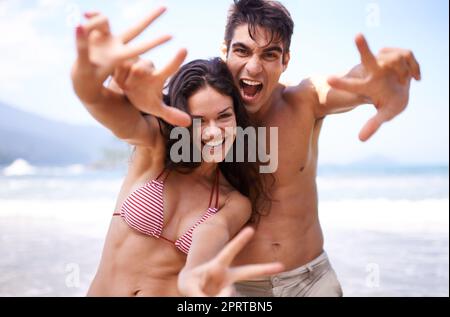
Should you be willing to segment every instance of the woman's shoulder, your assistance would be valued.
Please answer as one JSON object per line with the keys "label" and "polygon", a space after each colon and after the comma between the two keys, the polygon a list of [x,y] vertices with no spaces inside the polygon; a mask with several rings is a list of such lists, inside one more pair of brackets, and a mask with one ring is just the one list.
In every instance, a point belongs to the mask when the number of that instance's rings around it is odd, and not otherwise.
{"label": "woman's shoulder", "polygon": [[251,209],[251,203],[249,198],[241,193],[237,190],[235,189],[230,190],[227,195],[226,203],[231,204],[237,205],[241,205],[244,207],[250,207]]}
{"label": "woman's shoulder", "polygon": [[224,203],[221,209],[223,214],[227,214],[225,215],[232,218],[237,217],[241,218],[242,217],[246,219],[250,217],[252,209],[252,207],[250,199],[235,189],[230,189],[226,195]]}
{"label": "woman's shoulder", "polygon": [[155,178],[163,171],[164,167],[164,156],[154,152],[156,150],[143,146],[135,146],[132,150],[130,158],[129,157],[127,179],[134,179],[135,182],[140,182],[147,179]]}
{"label": "woman's shoulder", "polygon": [[224,196],[225,197],[224,202],[222,208],[228,207],[230,206],[234,207],[239,206],[243,209],[249,208],[251,211],[251,203],[249,198],[243,194],[241,193],[235,188],[224,178],[222,178],[220,184],[220,195]]}

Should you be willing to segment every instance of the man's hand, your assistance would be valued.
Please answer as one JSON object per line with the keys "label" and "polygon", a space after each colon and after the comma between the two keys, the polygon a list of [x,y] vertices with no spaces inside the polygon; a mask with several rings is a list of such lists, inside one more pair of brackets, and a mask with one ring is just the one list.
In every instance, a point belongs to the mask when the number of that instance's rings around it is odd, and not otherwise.
{"label": "man's hand", "polygon": [[224,297],[233,295],[233,283],[242,280],[246,280],[258,277],[270,275],[278,273],[284,270],[283,264],[279,263],[262,264],[248,265],[236,267],[229,267],[236,256],[251,239],[254,234],[254,229],[250,228],[245,228],[230,242],[224,248],[215,258],[199,266],[189,269],[184,268],[179,274],[178,283],[179,290],[183,296],[196,297],[215,296]]}
{"label": "man's hand", "polygon": [[141,111],[158,117],[175,126],[190,126],[191,122],[191,117],[186,113],[174,107],[169,106],[164,103],[162,99],[162,93],[165,83],[170,76],[177,71],[185,59],[187,54],[186,50],[182,49],[176,55],[170,63],[160,70],[155,70],[154,66],[152,62],[140,59],[134,59],[126,61],[116,68],[114,75],[114,81],[135,107]]}
{"label": "man's hand", "polygon": [[113,73],[115,67],[126,60],[131,58],[135,58],[153,48],[169,41],[171,37],[167,35],[160,37],[154,40],[134,45],[127,44],[141,33],[156,19],[167,9],[163,7],[155,10],[144,19],[121,35],[117,36],[111,35],[108,18],[98,13],[86,13],[87,23],[76,28],[76,40],[78,56],[72,70],[72,78],[75,91],[80,99],[86,103],[95,103],[99,101],[104,90],[103,84],[107,77]]}
{"label": "man's hand", "polygon": [[409,99],[409,92],[411,79],[421,80],[421,76],[420,67],[411,51],[394,48],[386,48],[380,51],[377,57],[373,55],[365,39],[361,34],[356,37],[356,44],[360,53],[362,62],[361,67],[357,68],[354,72],[344,77],[329,77],[328,84],[333,88],[338,89],[363,96],[371,103],[375,105],[377,113],[373,118],[369,120],[361,131],[359,136],[362,141],[367,141],[379,128],[382,124],[391,120],[406,109]]}

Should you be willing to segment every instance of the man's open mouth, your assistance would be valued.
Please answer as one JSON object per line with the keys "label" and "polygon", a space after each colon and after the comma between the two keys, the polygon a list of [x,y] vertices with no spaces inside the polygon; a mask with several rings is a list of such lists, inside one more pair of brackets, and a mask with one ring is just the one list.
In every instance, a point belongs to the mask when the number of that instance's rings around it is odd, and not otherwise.
{"label": "man's open mouth", "polygon": [[262,82],[245,79],[241,79],[239,82],[241,93],[244,99],[244,101],[250,102],[256,99],[263,88],[263,84],[261,83]]}

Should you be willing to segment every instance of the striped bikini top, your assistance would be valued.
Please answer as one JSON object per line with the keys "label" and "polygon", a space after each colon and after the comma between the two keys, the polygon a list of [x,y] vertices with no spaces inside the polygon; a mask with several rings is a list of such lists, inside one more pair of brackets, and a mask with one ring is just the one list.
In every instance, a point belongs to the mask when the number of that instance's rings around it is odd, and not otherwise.
{"label": "striped bikini top", "polygon": [[[163,195],[164,184],[170,173],[168,170],[166,177],[161,180],[166,171],[165,169],[156,179],[146,184],[129,195],[122,205],[120,213],[115,213],[114,216],[121,216],[128,225],[132,228],[143,234],[151,236],[158,239],[160,238],[173,244],[183,253],[188,254],[192,241],[192,235],[197,226],[198,226],[218,211],[219,189],[219,169],[217,169],[214,185],[211,191],[210,197],[209,206],[205,214],[190,228],[180,237],[176,241],[172,241],[166,238],[162,235],[164,220]],[[213,198],[214,192],[216,192],[215,203],[214,207],[211,206]]]}

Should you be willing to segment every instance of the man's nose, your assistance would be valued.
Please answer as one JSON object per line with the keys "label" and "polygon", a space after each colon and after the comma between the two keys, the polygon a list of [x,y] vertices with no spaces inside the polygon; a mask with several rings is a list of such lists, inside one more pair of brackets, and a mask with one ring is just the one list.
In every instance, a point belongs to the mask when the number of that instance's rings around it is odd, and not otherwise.
{"label": "man's nose", "polygon": [[246,67],[247,72],[251,77],[259,75],[262,71],[262,66],[258,56],[255,55],[247,62]]}

